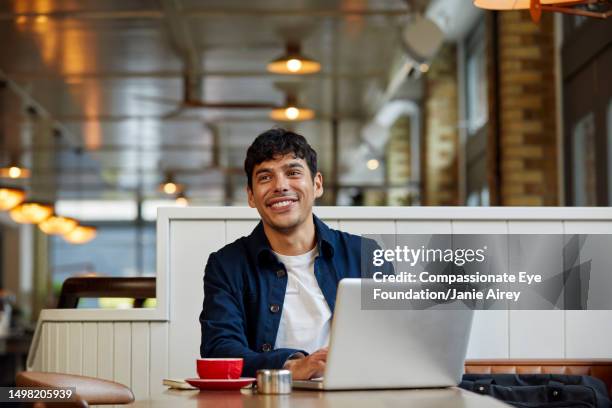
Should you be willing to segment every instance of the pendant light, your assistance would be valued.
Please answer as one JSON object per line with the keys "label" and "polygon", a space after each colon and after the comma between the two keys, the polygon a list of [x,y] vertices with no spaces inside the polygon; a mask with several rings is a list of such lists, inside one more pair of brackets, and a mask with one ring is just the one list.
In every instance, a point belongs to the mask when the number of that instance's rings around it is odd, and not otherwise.
{"label": "pendant light", "polygon": [[0,211],[5,211],[10,210],[20,204],[25,200],[26,195],[24,190],[19,188],[9,187],[0,187]]}
{"label": "pendant light", "polygon": [[278,121],[293,121],[293,122],[310,120],[315,117],[315,112],[311,109],[303,107],[299,107],[297,103],[297,99],[294,94],[286,93],[286,101],[284,106],[273,109],[269,115],[271,119]]}
{"label": "pendant light", "polygon": [[76,226],[73,230],[63,235],[63,238],[68,242],[74,244],[83,244],[88,242],[92,240],[96,237],[97,233],[97,228],[92,226],[84,225],[81,224]]}
{"label": "pendant light", "polygon": [[77,220],[69,217],[61,216],[54,214],[38,224],[39,229],[45,233],[51,235],[59,235],[66,234],[70,232],[75,229],[78,224]]}
{"label": "pendant light", "polygon": [[175,202],[177,205],[185,207],[189,205],[189,201],[184,191],[181,191],[177,196],[175,200]]}
{"label": "pendant light", "polygon": [[310,74],[319,72],[321,68],[321,64],[317,61],[301,54],[301,47],[299,43],[290,42],[286,44],[286,50],[284,54],[267,64],[267,70],[272,73],[293,75]]}
{"label": "pendant light", "polygon": [[43,221],[53,214],[53,208],[50,204],[39,202],[32,202],[24,202],[11,209],[9,213],[11,218],[17,223],[26,224],[37,224]]}
{"label": "pendant light", "polygon": [[6,178],[17,179],[24,179],[30,177],[30,173],[29,169],[20,166],[14,163],[12,163],[5,167],[0,168],[0,177]]}
{"label": "pendant light", "polygon": [[174,181],[174,177],[172,173],[167,173],[165,179],[159,186],[159,190],[164,193],[168,195],[174,195],[181,192],[183,189],[182,185]]}
{"label": "pendant light", "polygon": [[[608,17],[612,14],[612,9],[607,1],[600,0],[474,0],[474,5],[480,8],[492,10],[522,10],[529,9],[533,22],[539,22],[543,11],[557,12],[604,19]],[[603,11],[599,12],[574,8],[577,5],[594,5],[600,4],[608,7]]]}
{"label": "pendant light", "polygon": [[8,164],[5,166],[0,168],[0,177],[4,178],[19,179],[26,179],[30,177],[30,170],[24,167],[19,165],[18,155],[14,154],[9,158]]}

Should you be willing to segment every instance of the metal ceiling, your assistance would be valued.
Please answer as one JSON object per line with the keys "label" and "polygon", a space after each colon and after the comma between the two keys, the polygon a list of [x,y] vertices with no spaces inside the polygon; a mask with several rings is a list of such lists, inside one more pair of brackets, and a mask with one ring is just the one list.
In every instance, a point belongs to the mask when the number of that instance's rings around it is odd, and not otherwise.
{"label": "metal ceiling", "polygon": [[[228,189],[242,190],[241,164],[247,146],[258,133],[274,125],[265,109],[229,110],[188,110],[169,120],[163,117],[176,108],[183,95],[183,77],[186,70],[202,78],[202,97],[207,101],[258,101],[279,105],[283,103],[282,82],[298,82],[300,102],[316,110],[318,119],[310,123],[293,125],[321,150],[323,167],[331,167],[328,148],[330,121],[362,123],[368,119],[366,98],[372,88],[384,90],[394,54],[400,49],[400,30],[408,23],[410,9],[423,9],[428,1],[378,0],[203,1],[189,0],[125,0],[87,1],[15,0],[0,3],[0,69],[28,98],[19,98],[9,89],[0,90],[6,147],[20,150],[23,162],[34,162],[35,177],[28,183],[34,194],[88,198],[158,195],[157,185],[169,170],[175,172],[179,182],[186,184],[192,197],[219,196],[219,191],[240,198]],[[322,73],[293,79],[265,72],[267,63],[283,52],[286,40],[301,40],[303,52],[323,63]],[[34,100],[54,121],[41,129],[42,114],[33,115],[23,112]],[[156,97],[177,100],[177,105],[155,101]],[[53,137],[54,123],[60,123],[61,137]]]}

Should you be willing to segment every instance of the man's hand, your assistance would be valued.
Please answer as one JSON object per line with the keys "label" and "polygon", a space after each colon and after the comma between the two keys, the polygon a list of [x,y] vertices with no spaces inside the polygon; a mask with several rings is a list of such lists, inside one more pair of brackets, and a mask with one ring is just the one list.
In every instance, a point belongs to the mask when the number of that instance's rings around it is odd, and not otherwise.
{"label": "man's hand", "polygon": [[290,370],[292,374],[292,378],[295,380],[306,380],[322,376],[324,372],[327,358],[328,349],[327,347],[319,350],[305,357],[289,360],[285,363],[284,368]]}

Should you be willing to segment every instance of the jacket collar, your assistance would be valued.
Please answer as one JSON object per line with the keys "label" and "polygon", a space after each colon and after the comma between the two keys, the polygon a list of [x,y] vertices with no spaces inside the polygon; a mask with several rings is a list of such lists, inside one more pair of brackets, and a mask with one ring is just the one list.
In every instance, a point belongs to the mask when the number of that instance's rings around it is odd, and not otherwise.
{"label": "jacket collar", "polygon": [[[277,260],[272,250],[264,231],[263,223],[261,220],[253,231],[247,238],[247,246],[252,255],[256,258],[259,263],[275,263]],[[314,223],[318,249],[320,254],[326,258],[332,259],[334,252],[334,240],[332,232],[326,224],[313,214],[313,219]]]}

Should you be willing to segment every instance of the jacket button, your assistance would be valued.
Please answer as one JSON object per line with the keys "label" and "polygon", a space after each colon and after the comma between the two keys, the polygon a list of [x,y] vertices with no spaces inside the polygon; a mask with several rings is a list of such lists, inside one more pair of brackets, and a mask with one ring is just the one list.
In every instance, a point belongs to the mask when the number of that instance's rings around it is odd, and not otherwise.
{"label": "jacket button", "polygon": [[271,304],[270,306],[270,310],[272,313],[276,313],[279,312],[280,308],[281,307],[277,304]]}
{"label": "jacket button", "polygon": [[267,352],[271,351],[272,347],[271,344],[267,343],[266,343],[262,345],[262,350],[263,352]]}
{"label": "jacket button", "polygon": [[281,278],[285,276],[286,274],[286,273],[284,269],[279,269],[276,273],[278,278]]}

